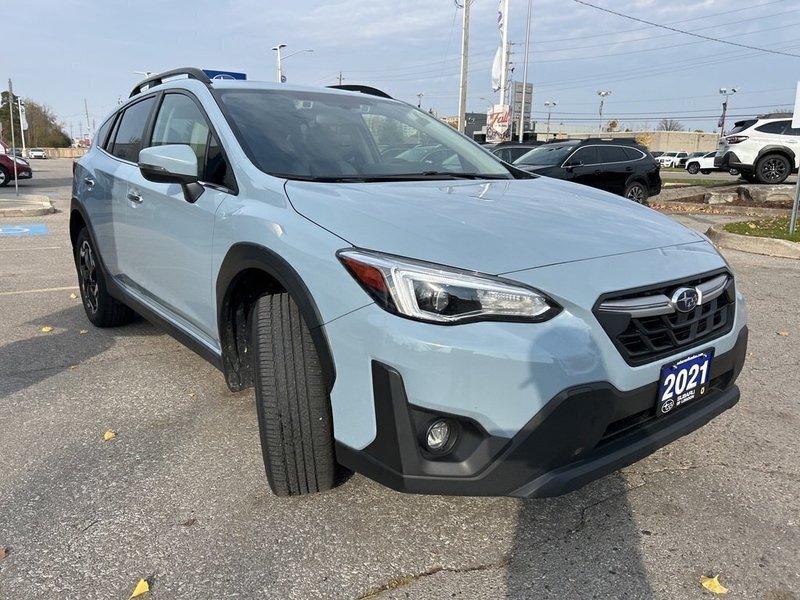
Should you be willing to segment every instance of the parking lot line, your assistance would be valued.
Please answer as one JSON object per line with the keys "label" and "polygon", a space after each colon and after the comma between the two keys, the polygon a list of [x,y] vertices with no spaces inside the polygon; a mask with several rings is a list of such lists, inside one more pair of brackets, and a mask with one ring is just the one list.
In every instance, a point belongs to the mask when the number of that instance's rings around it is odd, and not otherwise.
{"label": "parking lot line", "polygon": [[67,286],[65,287],[43,288],[38,289],[26,290],[9,291],[5,292],[0,292],[0,296],[6,296],[26,294],[37,293],[55,292],[62,291],[79,290],[78,286]]}

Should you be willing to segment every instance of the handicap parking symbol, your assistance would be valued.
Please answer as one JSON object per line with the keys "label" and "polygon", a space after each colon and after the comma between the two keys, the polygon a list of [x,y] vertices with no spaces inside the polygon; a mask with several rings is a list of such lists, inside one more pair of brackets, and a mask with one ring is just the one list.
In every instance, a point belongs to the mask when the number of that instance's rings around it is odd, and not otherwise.
{"label": "handicap parking symbol", "polygon": [[0,236],[40,236],[48,234],[48,229],[46,225],[42,224],[27,224],[25,225],[4,225],[0,226]]}

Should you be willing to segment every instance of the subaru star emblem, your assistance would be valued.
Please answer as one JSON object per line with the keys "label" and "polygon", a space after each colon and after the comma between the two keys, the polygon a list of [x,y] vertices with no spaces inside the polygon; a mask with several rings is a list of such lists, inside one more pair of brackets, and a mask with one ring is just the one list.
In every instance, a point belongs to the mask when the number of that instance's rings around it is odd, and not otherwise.
{"label": "subaru star emblem", "polygon": [[683,313],[687,313],[694,309],[701,301],[701,297],[699,291],[695,288],[678,288],[672,296],[671,301],[672,306],[678,311]]}

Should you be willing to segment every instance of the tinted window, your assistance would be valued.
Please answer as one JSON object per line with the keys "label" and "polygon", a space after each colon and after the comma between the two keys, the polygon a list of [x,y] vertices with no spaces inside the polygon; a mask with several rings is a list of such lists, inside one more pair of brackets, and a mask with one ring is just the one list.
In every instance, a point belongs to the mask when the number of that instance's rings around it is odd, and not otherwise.
{"label": "tinted window", "polygon": [[790,123],[786,128],[783,133],[783,135],[800,136],[800,129],[796,129],[791,127]]}
{"label": "tinted window", "polygon": [[601,146],[597,148],[598,156],[598,162],[603,163],[624,162],[628,160],[628,158],[623,148],[619,146],[612,146]]}
{"label": "tinted window", "polygon": [[757,122],[756,118],[750,120],[740,121],[735,123],[735,127],[729,131],[727,135],[730,135],[738,133],[744,130],[749,128]]}
{"label": "tinted window", "polygon": [[127,108],[121,118],[116,133],[111,151],[112,154],[122,159],[138,163],[138,155],[142,145],[142,140],[149,115],[156,97],[150,97]]}
{"label": "tinted window", "polygon": [[638,160],[646,156],[640,151],[635,148],[629,147],[622,147],[623,150],[628,160]]}
{"label": "tinted window", "polygon": [[192,99],[182,94],[167,94],[162,103],[154,126],[151,145],[156,146],[171,144],[180,144],[189,145],[196,155],[200,166],[204,165],[210,128],[203,114]]}
{"label": "tinted window", "polygon": [[776,122],[767,123],[759,126],[755,128],[755,130],[763,133],[772,134],[782,134],[785,128],[790,122],[788,121],[774,121]]}
{"label": "tinted window", "polygon": [[[511,178],[510,172],[497,158],[479,148],[448,125],[404,103],[358,94],[272,90],[230,90],[218,90],[218,96],[229,123],[248,158],[264,172],[287,178],[379,179],[398,177],[424,179],[452,171],[494,178]],[[381,156],[379,147],[403,143],[419,150],[412,152],[405,150],[392,158]]]}
{"label": "tinted window", "polygon": [[516,160],[513,164],[522,165],[541,165],[545,166],[556,165],[560,165],[569,155],[574,149],[577,143],[569,143],[565,144],[546,144],[533,149],[528,152]]}
{"label": "tinted window", "polygon": [[92,143],[100,147],[105,147],[105,143],[110,129],[114,121],[114,116],[105,121],[98,130]]}
{"label": "tinted window", "polygon": [[586,165],[598,163],[597,151],[597,147],[593,146],[580,148],[569,158],[568,165],[577,165],[582,164]]}

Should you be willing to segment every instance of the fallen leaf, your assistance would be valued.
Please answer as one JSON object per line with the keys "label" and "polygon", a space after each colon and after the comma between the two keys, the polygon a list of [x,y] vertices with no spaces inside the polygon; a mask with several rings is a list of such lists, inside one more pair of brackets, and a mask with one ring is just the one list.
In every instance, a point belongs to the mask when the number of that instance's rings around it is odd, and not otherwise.
{"label": "fallen leaf", "polygon": [[78,297],[75,293],[71,293],[69,297],[71,298],[69,299],[77,299]]}
{"label": "fallen leaf", "polygon": [[53,327],[51,326],[45,326],[41,328],[41,332],[46,333],[52,332],[53,331]]}
{"label": "fallen leaf", "polygon": [[10,548],[4,546],[0,546],[0,560],[4,560],[10,553]]}
{"label": "fallen leaf", "polygon": [[714,576],[713,578],[705,577],[700,577],[700,582],[703,587],[708,590],[715,594],[723,595],[728,593],[728,589],[720,584],[719,580],[719,576]]}
{"label": "fallen leaf", "polygon": [[114,431],[108,430],[103,435],[103,437],[104,441],[108,441],[113,439],[116,437],[116,433]]}
{"label": "fallen leaf", "polygon": [[71,370],[77,369],[77,365],[70,365],[69,368]]}
{"label": "fallen leaf", "polygon": [[87,334],[88,332],[89,331],[85,329],[81,329],[79,332],[79,334]]}
{"label": "fallen leaf", "polygon": [[188,397],[193,398],[195,397],[195,393],[190,393],[189,392]]}
{"label": "fallen leaf", "polygon": [[197,519],[193,517],[188,518],[183,524],[182,522],[182,526],[187,527],[189,527],[197,523]]}
{"label": "fallen leaf", "polygon": [[781,331],[777,332],[777,335],[787,337],[785,336],[789,336],[789,332],[785,331]]}
{"label": "fallen leaf", "polygon": [[130,600],[133,598],[137,597],[149,592],[149,585],[146,579],[140,579],[135,588],[129,599]]}
{"label": "fallen leaf", "polygon": [[747,224],[750,229],[755,229],[757,226],[753,223],[749,223]]}

